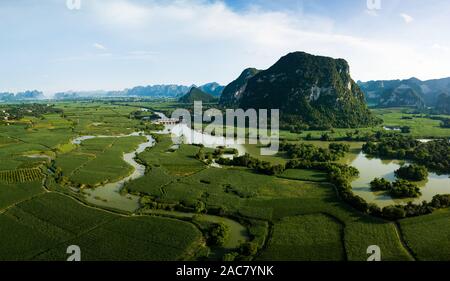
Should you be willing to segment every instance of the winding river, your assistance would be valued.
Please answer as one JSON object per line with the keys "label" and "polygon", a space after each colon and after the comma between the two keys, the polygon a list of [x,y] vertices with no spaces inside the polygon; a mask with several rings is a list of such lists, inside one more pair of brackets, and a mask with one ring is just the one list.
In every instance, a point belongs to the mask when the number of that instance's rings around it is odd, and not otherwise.
{"label": "winding river", "polygon": [[146,148],[154,146],[155,141],[152,137],[141,132],[136,132],[128,135],[112,136],[84,136],[74,139],[71,143],[79,145],[85,140],[97,138],[118,138],[136,136],[143,136],[146,138],[146,142],[139,144],[138,148],[132,152],[123,155],[123,160],[134,168],[133,173],[119,181],[110,183],[91,189],[82,190],[87,202],[98,206],[120,210],[128,212],[134,212],[140,207],[139,202],[139,197],[134,195],[127,194],[123,196],[120,192],[124,185],[128,182],[139,178],[145,176],[145,167],[134,160],[136,154],[142,153]]}
{"label": "winding river", "polygon": [[[135,180],[145,175],[145,166],[135,161],[135,156],[145,151],[145,149],[155,145],[155,141],[150,135],[146,135],[142,132],[136,132],[128,135],[110,136],[82,136],[72,140],[72,144],[79,145],[84,141],[96,138],[119,138],[137,136],[144,136],[147,140],[140,144],[137,149],[132,152],[123,154],[123,160],[134,168],[133,173],[119,181],[110,183],[91,189],[82,190],[84,197],[87,202],[100,207],[133,213],[139,209],[140,205],[139,201],[141,197],[129,194],[122,194],[121,191],[125,184],[130,181]],[[243,155],[246,151],[243,145],[225,142],[223,138],[202,134],[191,129],[184,124],[177,124],[179,125],[166,126],[163,131],[157,132],[160,134],[167,134],[171,133],[179,143],[194,144],[198,144],[203,143],[207,147],[215,148],[219,146],[238,149],[239,155]],[[230,249],[238,247],[242,242],[250,240],[248,234],[246,227],[235,221],[230,219],[211,215],[202,215],[201,218],[210,222],[216,223],[220,222],[226,224],[230,230],[230,234],[223,248]],[[158,210],[146,212],[149,214],[174,217],[177,218],[191,218],[199,214],[189,213],[173,212]],[[164,114],[158,113],[161,118],[165,118]]]}

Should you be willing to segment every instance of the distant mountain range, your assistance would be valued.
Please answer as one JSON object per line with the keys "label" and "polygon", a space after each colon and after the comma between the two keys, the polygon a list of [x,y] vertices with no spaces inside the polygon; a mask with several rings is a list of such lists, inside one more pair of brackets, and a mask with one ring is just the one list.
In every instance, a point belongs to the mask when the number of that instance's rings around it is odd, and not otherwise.
{"label": "distant mountain range", "polygon": [[437,79],[433,80],[422,81],[416,78],[412,78],[405,80],[388,80],[380,81],[358,82],[359,87],[360,86],[366,97],[367,102],[371,105],[381,107],[388,107],[413,106],[418,108],[429,107],[439,108],[448,112],[450,112],[450,107],[447,108],[442,102],[446,100],[446,96],[450,95],[450,78]]}
{"label": "distant mountain range", "polygon": [[238,107],[246,109],[252,108],[259,109],[280,109],[282,123],[291,124],[302,124],[315,127],[331,126],[336,127],[357,127],[370,125],[376,121],[366,106],[363,93],[350,76],[350,69],[346,60],[312,55],[302,52],[294,52],[283,57],[267,70],[246,69],[239,77],[225,88],[220,100],[220,105]]}
{"label": "distant mountain range", "polygon": [[[422,81],[416,78],[412,78],[404,80],[385,80],[362,82],[355,83],[350,76],[348,63],[344,60],[311,55],[303,52],[294,52],[283,57],[267,70],[260,70],[253,68],[246,68],[238,78],[226,86],[213,82],[200,86],[166,85],[139,86],[129,89],[114,91],[69,91],[56,93],[53,98],[61,100],[118,97],[167,98],[179,99],[186,96],[186,100],[192,97],[204,100],[211,100],[209,95],[220,100],[220,105],[224,107],[259,108],[280,108],[283,119],[289,123],[305,124],[315,126],[354,127],[369,124],[374,121],[364,102],[372,106],[379,107],[399,107],[408,106],[420,109],[432,108],[431,112],[437,113],[450,114],[450,78]],[[46,99],[42,92],[34,90],[15,93],[5,92],[0,94],[0,102],[28,101]]]}
{"label": "distant mountain range", "polygon": [[[67,99],[90,98],[94,97],[98,98],[105,97],[135,97],[158,98],[178,98],[188,93],[193,88],[197,88],[194,84],[193,86],[175,85],[153,85],[151,86],[139,86],[121,91],[96,91],[76,92],[72,91],[56,93],[54,96],[55,99]],[[224,87],[215,82],[203,85],[198,88],[204,92],[212,95],[216,97],[220,96],[224,88]]]}
{"label": "distant mountain range", "polygon": [[45,97],[42,92],[35,90],[31,91],[20,92],[16,94],[11,93],[7,92],[1,93],[0,91],[0,101],[6,102],[9,101],[18,101],[35,100],[44,99]]}
{"label": "distant mountain range", "polygon": [[[135,97],[158,98],[178,98],[189,93],[192,88],[197,88],[206,93],[218,98],[222,93],[224,87],[214,81],[198,87],[194,85],[190,86],[178,85],[163,85],[141,86],[136,87],[119,91],[105,91],[101,90],[95,91],[68,91],[56,93],[52,98],[62,100],[77,99],[99,98],[118,97]],[[0,102],[15,101],[38,100],[44,99],[46,98],[42,92],[36,91],[26,91],[15,94],[8,92],[0,93]]]}

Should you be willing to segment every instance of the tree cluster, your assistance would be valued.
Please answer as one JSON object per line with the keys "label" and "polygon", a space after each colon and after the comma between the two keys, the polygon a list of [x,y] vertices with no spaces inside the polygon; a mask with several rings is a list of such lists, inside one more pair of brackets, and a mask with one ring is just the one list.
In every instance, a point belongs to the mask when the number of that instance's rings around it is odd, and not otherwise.
{"label": "tree cluster", "polygon": [[399,178],[412,181],[421,181],[427,179],[428,175],[428,171],[426,167],[419,165],[414,164],[410,165],[404,166],[395,171],[395,175]]}
{"label": "tree cluster", "polygon": [[409,160],[425,166],[430,169],[442,173],[450,173],[450,147],[448,139],[429,141],[431,142],[422,143],[408,136],[396,135],[392,135],[392,136],[384,138],[377,142],[368,142],[363,145],[363,151],[368,154],[374,156],[395,159]]}
{"label": "tree cluster", "polygon": [[382,178],[375,178],[370,184],[372,191],[385,191],[389,193],[392,197],[397,198],[417,198],[422,194],[418,186],[406,180],[400,179],[392,183]]}

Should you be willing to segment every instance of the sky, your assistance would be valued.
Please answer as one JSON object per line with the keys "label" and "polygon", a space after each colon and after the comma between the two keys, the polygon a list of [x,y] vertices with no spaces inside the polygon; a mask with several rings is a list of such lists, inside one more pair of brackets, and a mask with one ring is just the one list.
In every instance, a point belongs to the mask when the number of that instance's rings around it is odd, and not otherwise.
{"label": "sky", "polygon": [[414,77],[424,80],[450,76],[450,16],[450,1],[442,0],[254,0],[0,0],[0,92],[14,92],[37,89],[48,95],[61,91],[104,90],[118,90],[139,85],[168,84],[199,85],[214,81],[225,85],[232,81],[247,67],[267,69],[288,52],[303,51],[314,54],[346,59],[350,63],[352,77],[356,80],[404,79]]}

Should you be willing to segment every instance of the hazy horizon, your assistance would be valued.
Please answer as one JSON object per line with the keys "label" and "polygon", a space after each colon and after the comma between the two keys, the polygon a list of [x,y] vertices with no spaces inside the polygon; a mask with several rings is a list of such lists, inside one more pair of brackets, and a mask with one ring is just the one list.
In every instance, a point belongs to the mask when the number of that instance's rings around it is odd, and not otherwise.
{"label": "hazy horizon", "polygon": [[199,85],[215,81],[224,86],[232,81],[247,67],[266,69],[272,65],[282,56],[290,52],[303,51],[313,54],[346,59],[350,65],[352,78],[360,81],[405,79],[416,77],[422,80],[450,77],[450,71],[444,61],[450,61],[450,38],[444,37],[450,19],[440,11],[450,10],[450,2],[412,0],[380,1],[380,6],[370,6],[366,0],[347,0],[334,3],[324,0],[271,1],[267,0],[238,1],[234,0],[218,1],[208,0],[172,1],[114,0],[80,0],[81,6],[68,6],[65,0],[53,0],[39,1],[0,1],[0,29],[7,44],[0,45],[0,60],[3,66],[0,71],[0,92],[18,92],[35,89],[43,92],[48,96],[60,91],[111,91],[156,84]]}

